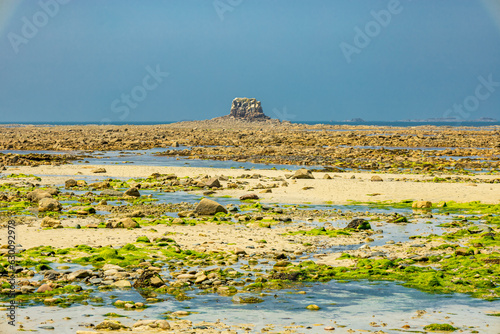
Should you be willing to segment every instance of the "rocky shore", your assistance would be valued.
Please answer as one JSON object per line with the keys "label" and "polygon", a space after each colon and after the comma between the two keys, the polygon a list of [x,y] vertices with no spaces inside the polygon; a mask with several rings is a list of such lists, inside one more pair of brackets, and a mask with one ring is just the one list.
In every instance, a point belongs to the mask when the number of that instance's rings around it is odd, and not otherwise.
{"label": "rocky shore", "polygon": [[[88,150],[85,157],[62,154],[5,154],[0,172],[0,273],[17,276],[16,286],[0,276],[0,299],[5,310],[12,290],[20,306],[17,324],[21,330],[61,330],[74,333],[243,333],[252,332],[283,333],[351,332],[422,331],[442,328],[471,332],[466,319],[446,313],[454,322],[425,310],[414,310],[399,318],[358,319],[355,324],[340,317],[299,325],[295,320],[244,324],[223,313],[200,315],[197,308],[185,307],[186,301],[225,302],[251,312],[250,306],[271,305],[278,310],[288,304],[287,296],[303,296],[304,302],[295,308],[296,312],[316,312],[333,307],[306,290],[310,284],[334,282],[392,281],[425,292],[444,294],[457,293],[496,303],[500,297],[499,268],[500,255],[498,149],[498,129],[398,128],[357,129],[286,124],[267,120],[236,130],[219,127],[189,129],[184,123],[161,126],[2,127],[1,148],[33,150]],[[173,148],[160,154],[179,157],[264,161],[288,164],[318,164],[314,168],[257,170],[145,166],[121,164],[94,165],[73,163],[73,159],[89,158],[94,150],[146,149],[156,147]],[[16,266],[9,266],[8,226],[11,219],[16,223]],[[474,327],[489,334],[497,323],[497,316]],[[80,307],[89,308],[85,317],[70,310]],[[394,148],[360,148],[343,146],[385,146]],[[442,147],[437,151],[426,151],[424,147]],[[248,107],[259,111],[255,100]],[[45,314],[41,309],[58,311]]]}

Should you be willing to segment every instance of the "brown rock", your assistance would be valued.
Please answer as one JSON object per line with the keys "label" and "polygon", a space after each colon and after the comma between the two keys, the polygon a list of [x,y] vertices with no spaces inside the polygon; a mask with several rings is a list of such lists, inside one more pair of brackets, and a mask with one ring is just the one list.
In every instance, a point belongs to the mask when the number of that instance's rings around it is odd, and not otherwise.
{"label": "brown rock", "polygon": [[211,178],[205,182],[204,181],[204,186],[206,186],[210,188],[220,188],[221,186],[221,185],[218,178],[214,177],[215,178]]}
{"label": "brown rock", "polygon": [[51,291],[53,290],[51,286],[50,288],[50,285],[46,284],[42,284],[36,291],[38,293],[42,293],[46,292]]}
{"label": "brown rock", "polygon": [[292,179],[314,179],[314,177],[310,171],[304,168],[297,170],[293,176],[292,175]]}
{"label": "brown rock", "polygon": [[132,219],[130,218],[124,218],[114,221],[108,221],[106,224],[106,228],[138,228],[139,226],[139,224]]}
{"label": "brown rock", "polygon": [[48,191],[41,189],[37,189],[33,191],[32,191],[27,194],[27,198],[32,202],[38,202],[43,199],[46,198],[52,198],[52,196]]}
{"label": "brown rock", "polygon": [[92,173],[105,173],[107,172],[105,168],[97,168],[93,170],[92,169]]}
{"label": "brown rock", "polygon": [[77,185],[77,181],[73,179],[70,179],[65,181],[65,188],[69,188],[76,187]]}
{"label": "brown rock", "polygon": [[126,196],[136,197],[140,197],[140,193],[138,189],[139,188],[133,187],[131,188],[129,188],[125,193]]}
{"label": "brown rock", "polygon": [[45,217],[42,221],[40,227],[44,228],[47,227],[58,228],[62,227],[61,222],[58,220],[54,219],[50,217]]}
{"label": "brown rock", "polygon": [[200,215],[214,215],[219,212],[227,213],[227,211],[225,207],[218,203],[212,200],[205,198],[203,198],[198,204],[195,209],[195,214]]}
{"label": "brown rock", "polygon": [[412,208],[416,208],[420,209],[425,208],[431,208],[432,206],[432,202],[428,201],[414,201],[412,204]]}
{"label": "brown rock", "polygon": [[243,200],[255,200],[259,199],[259,196],[257,194],[251,193],[250,194],[246,194],[239,197],[241,198],[238,199]]}
{"label": "brown rock", "polygon": [[39,201],[38,211],[40,212],[55,211],[61,211],[62,209],[62,205],[56,200],[52,198],[44,198]]}

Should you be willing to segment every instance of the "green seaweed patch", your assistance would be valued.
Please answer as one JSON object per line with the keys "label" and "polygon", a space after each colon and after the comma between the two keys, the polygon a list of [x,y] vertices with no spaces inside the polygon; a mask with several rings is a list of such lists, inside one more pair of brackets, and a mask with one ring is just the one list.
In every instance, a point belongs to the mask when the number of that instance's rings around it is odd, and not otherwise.
{"label": "green seaweed patch", "polygon": [[287,233],[290,235],[303,235],[316,236],[323,235],[331,237],[345,236],[349,236],[352,234],[351,233],[345,230],[341,229],[334,229],[328,230],[324,228],[313,228],[315,229],[307,230],[302,230],[294,231]]}
{"label": "green seaweed patch", "polygon": [[[500,288],[496,279],[500,274],[500,267],[493,262],[487,262],[493,256],[480,254],[473,257],[455,256],[448,259],[443,259],[438,263],[442,265],[440,269],[429,266],[417,266],[409,264],[409,260],[399,259],[394,260],[382,259],[359,259],[356,265],[349,267],[332,267],[324,265],[318,265],[312,261],[306,261],[296,265],[290,265],[280,268],[279,272],[272,273],[270,278],[288,281],[316,281],[325,282],[333,279],[340,280],[358,280],[362,279],[400,281],[405,286],[415,288],[430,293],[467,293],[473,297],[489,300],[494,300],[500,298]],[[269,283],[263,283],[262,288],[269,288]]]}
{"label": "green seaweed patch", "polygon": [[453,325],[447,324],[439,324],[433,323],[435,324],[431,324],[424,327],[424,330],[435,331],[439,331],[444,332],[442,331],[450,332],[458,330],[458,328],[451,326]]}

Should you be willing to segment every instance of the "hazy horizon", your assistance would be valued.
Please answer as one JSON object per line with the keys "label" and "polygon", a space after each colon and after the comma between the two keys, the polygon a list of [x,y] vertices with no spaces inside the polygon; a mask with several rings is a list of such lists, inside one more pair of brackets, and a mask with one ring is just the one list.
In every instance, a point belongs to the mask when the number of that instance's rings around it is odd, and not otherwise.
{"label": "hazy horizon", "polygon": [[97,122],[167,122],[208,119],[229,114],[232,98],[251,97],[260,100],[265,114],[271,117],[293,121],[341,121],[356,118],[372,121],[395,121],[399,120],[455,117],[465,122],[484,117],[500,119],[500,11],[497,1],[448,0],[437,2],[420,2],[408,0],[370,1],[228,0],[143,1],[123,0],[42,0],[38,1],[4,0],[0,4],[0,122]]}

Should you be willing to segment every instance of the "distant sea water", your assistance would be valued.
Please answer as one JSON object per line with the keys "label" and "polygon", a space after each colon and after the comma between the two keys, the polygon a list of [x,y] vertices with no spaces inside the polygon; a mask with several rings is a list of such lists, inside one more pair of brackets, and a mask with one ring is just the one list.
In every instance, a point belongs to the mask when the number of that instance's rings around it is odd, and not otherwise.
{"label": "distant sea water", "polygon": [[[465,127],[481,127],[500,126],[500,122],[470,122],[466,121],[462,122],[416,122],[394,121],[371,121],[359,122],[325,121],[295,121],[291,123],[299,124],[318,125],[316,124],[335,125],[364,126],[379,126],[404,127],[427,126]],[[158,122],[112,122],[108,123],[90,122],[0,122],[0,124],[6,124],[11,125],[15,124],[26,125],[47,125],[51,126],[62,125],[149,125],[172,124],[180,121],[171,122],[160,121]]]}

